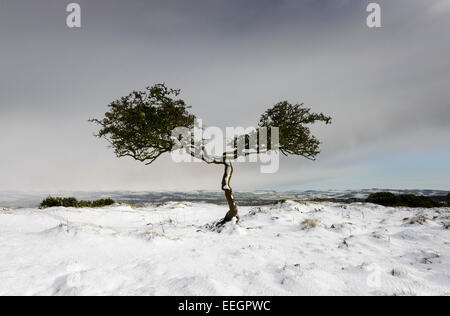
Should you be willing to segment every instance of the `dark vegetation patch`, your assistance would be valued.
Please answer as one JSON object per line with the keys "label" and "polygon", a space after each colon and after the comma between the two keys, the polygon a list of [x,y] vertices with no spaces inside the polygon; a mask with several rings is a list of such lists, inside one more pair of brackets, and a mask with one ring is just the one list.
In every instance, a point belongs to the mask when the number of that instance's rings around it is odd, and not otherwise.
{"label": "dark vegetation patch", "polygon": [[441,207],[444,205],[430,197],[425,196],[421,196],[410,194],[404,194],[396,195],[392,193],[388,192],[380,192],[376,193],[370,194],[366,201],[366,202],[380,205],[384,206],[397,207],[419,207],[426,208]]}
{"label": "dark vegetation patch", "polygon": [[115,201],[109,198],[107,199],[102,199],[91,201],[86,201],[82,200],[78,201],[75,197],[52,197],[50,196],[41,202],[40,207],[42,209],[53,207],[68,207],[81,208],[90,207],[94,208],[107,206],[111,205],[115,203]]}

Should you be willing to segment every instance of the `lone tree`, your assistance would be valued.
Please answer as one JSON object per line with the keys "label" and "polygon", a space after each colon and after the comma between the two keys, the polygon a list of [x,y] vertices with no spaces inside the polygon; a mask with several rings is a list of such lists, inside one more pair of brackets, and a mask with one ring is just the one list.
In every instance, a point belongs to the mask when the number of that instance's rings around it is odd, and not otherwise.
{"label": "lone tree", "polygon": [[[108,111],[103,119],[93,119],[89,121],[100,125],[100,131],[95,136],[106,139],[114,150],[117,157],[131,157],[148,165],[165,153],[172,152],[178,148],[181,139],[173,138],[173,131],[177,128],[193,129],[195,124],[195,116],[188,112],[189,106],[182,100],[178,98],[180,90],[169,89],[165,84],[157,84],[142,91],[133,91],[128,95],[110,103]],[[312,134],[308,126],[317,122],[331,123],[331,118],[321,113],[313,113],[302,104],[292,104],[285,101],[276,104],[261,116],[257,129],[253,133],[259,134],[263,130],[278,128],[279,141],[274,149],[269,145],[265,146],[259,141],[255,143],[250,143],[251,133],[240,135],[231,140],[233,152],[224,152],[220,157],[213,157],[207,153],[204,146],[191,142],[184,148],[188,154],[209,164],[216,164],[225,166],[222,181],[222,187],[229,206],[229,210],[223,220],[219,223],[223,224],[238,216],[238,208],[233,195],[230,183],[233,172],[232,159],[259,153],[263,150],[277,150],[285,155],[298,155],[313,161],[320,152],[319,147],[320,141]],[[237,143],[244,141],[246,150],[238,150]]]}

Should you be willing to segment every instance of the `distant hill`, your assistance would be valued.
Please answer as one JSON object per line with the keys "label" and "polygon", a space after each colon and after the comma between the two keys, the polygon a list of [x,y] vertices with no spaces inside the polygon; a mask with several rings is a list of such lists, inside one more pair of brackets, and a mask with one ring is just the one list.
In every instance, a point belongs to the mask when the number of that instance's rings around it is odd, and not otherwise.
{"label": "distant hill", "polygon": [[[119,202],[135,204],[148,204],[174,201],[203,202],[217,204],[227,204],[222,191],[161,192],[125,191],[96,191],[89,192],[85,191],[37,192],[5,191],[0,191],[0,205],[7,207],[37,207],[43,199],[51,195],[56,197],[73,196],[81,200],[93,200],[105,198],[111,198]],[[443,203],[448,200],[449,191],[437,190],[420,190],[370,189],[364,189],[362,190],[340,190],[318,191],[314,190],[302,191],[288,191],[280,192],[268,190],[262,190],[250,192],[245,192],[237,190],[234,193],[239,205],[246,206],[270,204],[281,199],[305,200],[316,201],[357,202],[363,202],[371,193],[382,192],[390,192],[396,194],[407,194],[422,195],[431,197],[435,200]]]}

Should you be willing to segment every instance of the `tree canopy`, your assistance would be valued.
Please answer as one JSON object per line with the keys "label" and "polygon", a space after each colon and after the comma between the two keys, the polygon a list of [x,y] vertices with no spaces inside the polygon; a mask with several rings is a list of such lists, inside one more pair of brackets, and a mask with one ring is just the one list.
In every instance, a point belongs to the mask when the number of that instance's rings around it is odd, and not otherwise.
{"label": "tree canopy", "polygon": [[269,128],[274,126],[279,128],[279,151],[285,155],[298,155],[313,160],[320,152],[319,148],[320,142],[312,133],[308,125],[321,121],[327,124],[331,124],[331,117],[326,116],[322,113],[311,113],[311,109],[304,107],[304,103],[292,105],[287,100],[276,104],[262,115],[259,122],[259,126]]}
{"label": "tree canopy", "polygon": [[151,163],[164,153],[172,151],[174,143],[171,138],[172,130],[178,127],[192,128],[194,124],[195,116],[188,112],[189,106],[182,100],[177,98],[181,90],[168,89],[164,84],[158,84],[151,87],[147,87],[144,91],[133,91],[128,95],[112,102],[108,105],[109,111],[105,113],[105,117],[101,120],[95,119],[91,119],[90,121],[98,124],[101,128],[96,136],[107,139],[114,150],[117,157],[123,157],[128,156],[147,164]]}
{"label": "tree canopy", "polygon": [[[142,91],[133,91],[128,95],[112,102],[108,105],[109,110],[103,119],[91,119],[90,121],[98,124],[101,128],[96,136],[107,139],[118,157],[128,156],[145,163],[150,164],[163,154],[172,151],[175,144],[172,138],[172,131],[178,127],[194,128],[195,115],[188,112],[189,107],[183,100],[178,98],[180,90],[170,89],[164,84],[157,84]],[[260,118],[257,133],[262,128],[278,127],[279,131],[279,144],[277,149],[285,155],[297,155],[313,160],[320,152],[320,141],[311,132],[309,125],[319,122],[330,124],[332,118],[321,113],[312,113],[310,108],[305,107],[303,103],[299,104],[292,104],[283,100],[264,112]],[[244,137],[246,146],[249,147],[249,135],[241,135],[234,140],[235,144],[240,137]]]}

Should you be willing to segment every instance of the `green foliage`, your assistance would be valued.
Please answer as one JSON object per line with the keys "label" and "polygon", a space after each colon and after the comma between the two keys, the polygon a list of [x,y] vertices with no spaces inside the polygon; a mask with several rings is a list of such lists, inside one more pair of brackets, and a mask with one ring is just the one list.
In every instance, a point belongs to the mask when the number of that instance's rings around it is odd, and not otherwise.
{"label": "green foliage", "polygon": [[41,202],[40,207],[40,208],[57,207],[62,206],[62,199],[60,198],[56,198],[49,196]]}
{"label": "green foliage", "polygon": [[[79,200],[77,207],[81,208],[85,208],[92,207],[92,203],[94,202],[81,200],[80,202]],[[113,204],[112,202],[111,204]]]}
{"label": "green foliage", "polygon": [[110,198],[106,199],[101,199],[93,201],[82,201],[84,200],[79,201],[73,197],[63,198],[57,197],[53,197],[49,196],[41,202],[40,207],[41,209],[53,207],[72,207],[77,208],[94,207],[94,208],[112,205],[116,202]]}
{"label": "green foliage", "polygon": [[307,108],[302,104],[297,104],[293,105],[286,101],[283,101],[275,105],[261,116],[259,124],[260,127],[279,127],[279,151],[285,155],[289,154],[302,156],[313,161],[320,152],[319,148],[320,142],[316,137],[311,134],[311,130],[307,125],[313,124],[317,122],[323,122],[326,124],[331,124],[331,118],[321,113],[311,113],[311,109]]}
{"label": "green foliage", "polygon": [[450,192],[447,196],[447,200],[446,198],[447,202],[447,203],[450,207]]}
{"label": "green foliage", "polygon": [[433,200],[432,198],[424,196],[418,196],[410,194],[402,194],[404,195],[400,195],[401,203],[407,206],[412,207],[422,207],[429,208],[443,206],[438,202]]}
{"label": "green foliage", "polygon": [[91,206],[95,208],[96,207],[100,207],[107,206],[111,205],[115,203],[115,201],[109,198],[107,199],[101,199],[93,201],[92,200]]}
{"label": "green foliage", "polygon": [[418,196],[410,194],[406,194],[396,195],[392,193],[388,192],[381,192],[377,193],[370,194],[366,201],[370,203],[379,204],[379,205],[395,207],[395,206],[412,207],[418,207],[429,208],[442,206],[441,204],[435,201],[429,197],[423,196]]}
{"label": "green foliage", "polygon": [[69,198],[62,198],[61,202],[63,207],[77,207],[78,205],[78,200],[76,198],[72,197],[67,197]]}
{"label": "green foliage", "polygon": [[[127,96],[119,99],[109,104],[109,110],[101,120],[95,119],[89,120],[102,127],[95,136],[108,139],[118,158],[128,156],[147,164],[151,163],[164,153],[172,151],[176,142],[172,139],[172,131],[178,127],[184,127],[190,129],[194,126],[195,116],[188,112],[189,106],[182,100],[177,98],[181,90],[168,89],[164,84],[157,84],[151,87],[147,87],[144,91],[134,91]],[[331,123],[331,118],[323,114],[311,113],[310,109],[298,104],[293,105],[285,101],[277,104],[263,114],[260,119],[258,133],[261,128],[267,128],[270,133],[270,127],[279,127],[279,150],[285,155],[299,155],[312,160],[320,153],[319,147],[320,141],[312,135],[308,126],[317,122]],[[239,136],[234,139],[234,146],[244,138],[245,147],[251,150],[249,142],[250,136],[256,136],[248,134]],[[191,143],[190,154],[196,157],[201,156],[203,147]],[[235,149],[235,157],[250,154],[250,150],[243,152],[239,152]],[[257,146],[257,150],[272,149],[270,145],[266,148],[261,148],[259,143],[251,146]],[[270,135],[267,143],[271,144]]]}
{"label": "green foliage", "polygon": [[109,104],[109,111],[102,120],[92,119],[90,121],[98,124],[101,128],[96,137],[108,139],[118,158],[128,156],[140,161],[149,164],[159,157],[163,153],[172,151],[175,142],[171,139],[173,129],[177,127],[185,127],[189,128],[193,127],[195,116],[188,113],[187,109],[191,107],[186,105],[184,101],[176,98],[179,94],[180,90],[169,89],[163,84],[158,84],[151,87],[147,87],[144,91],[134,91],[127,96],[119,99]]}

